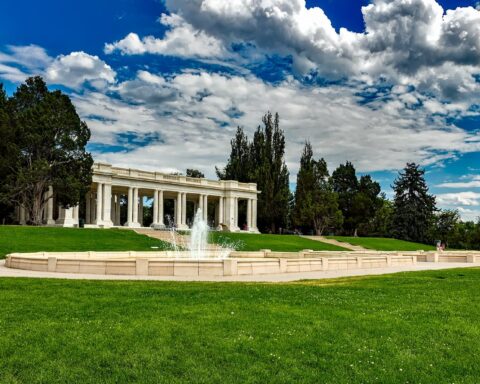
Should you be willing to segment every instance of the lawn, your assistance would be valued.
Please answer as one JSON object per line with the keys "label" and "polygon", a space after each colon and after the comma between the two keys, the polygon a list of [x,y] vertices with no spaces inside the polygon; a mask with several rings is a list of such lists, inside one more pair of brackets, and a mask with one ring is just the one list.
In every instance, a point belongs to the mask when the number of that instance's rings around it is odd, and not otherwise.
{"label": "lawn", "polygon": [[210,235],[210,242],[217,243],[233,244],[236,250],[249,251],[257,251],[261,249],[269,249],[273,251],[290,251],[294,252],[306,249],[334,251],[342,251],[346,249],[337,246],[328,244],[313,240],[308,239],[293,235],[252,234],[244,233],[232,233],[212,232]]}
{"label": "lawn", "polygon": [[[90,229],[68,228],[32,227],[20,226],[0,226],[0,259],[4,258],[6,254],[14,252],[61,251],[107,251],[111,250],[120,251],[139,251],[165,249],[169,245],[163,242],[141,235],[129,230],[113,229]],[[150,247],[160,247],[157,249],[153,249]]]}
{"label": "lawn", "polygon": [[54,280],[7,278],[0,279],[0,383],[7,383],[287,383],[478,383],[480,376],[478,357],[480,353],[480,302],[478,291],[480,284],[480,269],[457,269],[282,284],[135,282]]}
{"label": "lawn", "polygon": [[368,249],[383,251],[400,251],[433,250],[437,249],[434,246],[418,243],[411,242],[389,238],[361,237],[328,236],[326,237],[329,238],[344,242],[349,243],[353,245],[358,245]]}

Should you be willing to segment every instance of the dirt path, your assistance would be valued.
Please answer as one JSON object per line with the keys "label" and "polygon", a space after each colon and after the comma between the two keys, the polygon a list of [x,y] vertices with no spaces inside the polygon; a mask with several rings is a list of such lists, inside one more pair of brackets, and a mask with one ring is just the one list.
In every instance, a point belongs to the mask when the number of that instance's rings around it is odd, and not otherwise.
{"label": "dirt path", "polygon": [[366,250],[365,248],[347,243],[338,241],[333,239],[329,239],[322,236],[301,236],[303,237],[312,240],[318,241],[329,244],[345,248],[351,250],[357,251],[361,251]]}

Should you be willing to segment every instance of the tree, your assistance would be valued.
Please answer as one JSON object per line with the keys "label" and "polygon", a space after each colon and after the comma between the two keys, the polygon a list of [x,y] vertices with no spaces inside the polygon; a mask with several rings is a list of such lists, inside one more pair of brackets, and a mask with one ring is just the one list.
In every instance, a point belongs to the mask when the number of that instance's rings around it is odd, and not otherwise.
{"label": "tree", "polygon": [[291,195],[289,188],[289,172],[284,160],[285,150],[285,139],[283,131],[279,127],[279,117],[277,113],[274,118],[271,113],[267,113],[262,119],[263,127],[258,127],[250,143],[242,128],[238,127],[235,136],[231,141],[231,152],[226,166],[222,169],[216,168],[217,176],[222,180],[237,180],[241,182],[254,182],[261,192],[258,198],[257,220],[259,228],[273,232],[286,225],[288,220]]}
{"label": "tree", "polygon": [[454,239],[456,234],[455,233],[458,227],[458,223],[460,222],[460,216],[457,210],[450,210],[441,210],[434,216],[433,235],[432,237],[443,242],[448,245],[452,239]]}
{"label": "tree", "polygon": [[15,142],[11,149],[14,159],[10,165],[5,180],[5,187],[1,197],[2,201],[10,201],[25,208],[27,222],[37,225],[42,222],[42,212],[49,199],[47,192],[49,185],[53,187],[57,202],[65,208],[77,205],[91,185],[93,160],[90,154],[86,152],[85,147],[90,137],[90,131],[85,123],[80,120],[70,99],[59,91],[49,91],[42,77],[33,77],[26,80],[25,84],[20,85],[11,99],[12,127],[15,137]]}
{"label": "tree", "polygon": [[300,162],[300,168],[297,177],[297,186],[295,194],[295,201],[294,212],[295,224],[305,228],[313,228],[317,235],[322,235],[327,228],[334,228],[342,223],[343,217],[338,205],[338,196],[333,190],[329,177],[327,165],[323,158],[317,161],[313,159],[313,151],[310,143],[306,142]]}
{"label": "tree", "polygon": [[258,199],[258,226],[274,233],[281,227],[285,227],[287,221],[289,209],[289,202],[291,194],[289,187],[289,172],[284,160],[285,150],[285,138],[284,133],[279,126],[279,117],[278,112],[274,117],[269,111],[262,119],[264,126],[263,128],[259,127],[255,133],[253,141],[250,147],[250,160],[251,158],[253,180],[257,183],[257,187],[261,192]]}
{"label": "tree", "polygon": [[217,177],[221,180],[236,180],[242,182],[251,182],[253,176],[251,173],[250,147],[248,139],[241,127],[237,127],[237,130],[235,136],[231,141],[231,152],[227,164],[223,170],[216,168]]}
{"label": "tree", "polygon": [[436,209],[435,197],[428,193],[429,190],[424,177],[424,170],[414,163],[407,163],[407,165],[394,182],[393,188],[395,193],[393,221],[393,233],[395,237],[409,241],[426,242],[429,240],[428,236],[433,220]]}
{"label": "tree", "polygon": [[193,169],[187,169],[186,171],[186,175],[187,177],[196,178],[205,178],[205,175],[201,172],[199,170]]}
{"label": "tree", "polygon": [[358,190],[358,182],[355,169],[352,163],[347,161],[346,164],[341,164],[332,174],[332,183],[334,191],[338,194],[339,206],[344,219],[344,228],[349,233],[354,233],[356,226],[354,219],[354,213],[352,209],[354,205],[354,200]]}
{"label": "tree", "polygon": [[362,228],[363,232],[371,236],[384,237],[391,237],[391,233],[393,210],[393,203],[387,199],[383,193],[378,198],[378,208],[375,213],[372,219],[367,223],[365,228]]}
{"label": "tree", "polygon": [[[12,164],[15,158],[15,154],[12,150],[14,147],[15,139],[11,125],[9,109],[9,101],[3,87],[3,84],[0,84],[0,138],[1,136],[0,145],[0,180],[3,180],[0,184],[0,195],[5,192],[6,186],[4,182],[12,166]],[[0,217],[3,218],[2,222],[4,222],[13,211],[13,207],[10,201],[4,200],[0,202]]]}

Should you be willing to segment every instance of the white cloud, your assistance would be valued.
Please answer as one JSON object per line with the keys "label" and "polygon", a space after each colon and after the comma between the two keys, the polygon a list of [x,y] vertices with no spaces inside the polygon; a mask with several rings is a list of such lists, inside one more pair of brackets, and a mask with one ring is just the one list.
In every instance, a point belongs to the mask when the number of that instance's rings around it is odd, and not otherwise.
{"label": "white cloud", "polygon": [[480,175],[472,175],[468,178],[472,179],[468,181],[454,182],[448,182],[442,183],[437,185],[437,187],[448,188],[453,188],[451,189],[458,188],[456,189],[471,188],[480,188]]}
{"label": "white cloud", "polygon": [[475,192],[471,191],[463,191],[465,192],[451,193],[437,194],[437,202],[442,205],[450,206],[455,205],[468,206],[466,207],[473,206],[480,206],[480,193]]}
{"label": "white cloud", "polygon": [[[478,150],[480,145],[471,134],[453,126],[446,128],[442,117],[431,117],[429,110],[420,108],[413,110],[408,107],[417,97],[402,97],[403,102],[396,99],[370,107],[358,104],[355,88],[344,86],[308,88],[295,81],[286,81],[277,85],[270,85],[255,77],[228,76],[203,72],[188,72],[170,77],[165,77],[140,70],[134,79],[122,82],[109,89],[119,95],[121,100],[96,93],[90,93],[74,98],[76,106],[93,131],[92,142],[115,144],[118,132],[134,131],[140,135],[155,132],[162,140],[127,153],[96,153],[96,158],[116,164],[167,170],[190,166],[197,166],[210,177],[214,176],[213,164],[223,165],[228,154],[229,142],[237,125],[243,126],[250,137],[260,122],[261,116],[268,110],[280,112],[281,126],[285,131],[287,139],[287,162],[294,180],[304,139],[311,139],[316,155],[325,157],[332,167],[348,159],[361,171],[370,171],[402,168],[407,161],[416,161],[424,165],[437,163],[461,153]],[[397,90],[400,96],[407,91]]]}
{"label": "white cloud", "polygon": [[221,42],[202,31],[196,30],[189,24],[184,21],[182,17],[174,14],[170,15],[163,14],[160,19],[159,22],[168,28],[163,39],[156,38],[152,36],[148,36],[141,39],[136,33],[130,33],[123,39],[113,43],[105,45],[105,53],[110,54],[116,51],[121,53],[130,55],[147,53],[169,55],[183,57],[189,57],[208,58],[224,56],[226,52]]}
{"label": "white cloud", "polygon": [[68,55],[60,55],[46,68],[45,72],[46,80],[54,84],[61,84],[73,88],[78,88],[87,82],[96,88],[104,88],[106,84],[114,83],[116,74],[114,70],[97,56],[93,56],[83,52],[73,52]]}
{"label": "white cloud", "polygon": [[322,77],[331,78],[356,77],[370,82],[383,77],[395,83],[415,85],[446,98],[453,98],[461,96],[478,97],[479,86],[472,76],[480,71],[480,12],[472,7],[457,8],[446,12],[435,0],[376,0],[362,9],[366,26],[366,33],[354,33],[343,28],[337,33],[324,11],[317,7],[307,9],[304,0],[167,0],[166,4],[170,11],[179,16],[194,28],[223,41],[227,46],[233,42],[252,42],[261,50],[293,56],[295,68],[303,74],[315,69]]}

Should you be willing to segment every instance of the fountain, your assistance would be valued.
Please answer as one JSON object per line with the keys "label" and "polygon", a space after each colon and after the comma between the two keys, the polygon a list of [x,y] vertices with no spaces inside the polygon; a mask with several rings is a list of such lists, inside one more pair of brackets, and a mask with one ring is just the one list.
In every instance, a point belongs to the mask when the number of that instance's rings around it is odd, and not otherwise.
{"label": "fountain", "polygon": [[241,242],[233,242],[226,239],[222,239],[219,244],[209,244],[208,239],[210,229],[207,223],[203,218],[203,211],[199,208],[195,214],[193,224],[188,236],[178,232],[171,217],[167,216],[167,220],[171,241],[173,254],[174,258],[181,259],[189,258],[194,260],[207,259],[223,259],[227,258],[231,252],[242,246]]}
{"label": "fountain", "polygon": [[208,243],[208,235],[209,227],[207,223],[203,218],[203,211],[199,208],[195,215],[193,224],[191,230],[189,248],[190,254],[192,259],[202,259],[207,257]]}

